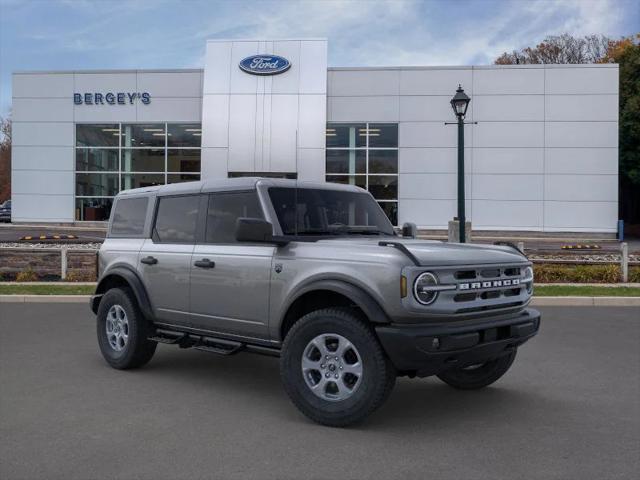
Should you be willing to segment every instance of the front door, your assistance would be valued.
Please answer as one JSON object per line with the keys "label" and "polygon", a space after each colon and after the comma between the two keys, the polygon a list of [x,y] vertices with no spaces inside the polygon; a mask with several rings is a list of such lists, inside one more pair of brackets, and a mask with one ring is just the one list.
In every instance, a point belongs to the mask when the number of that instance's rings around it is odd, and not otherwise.
{"label": "front door", "polygon": [[235,227],[237,218],[242,217],[263,218],[256,191],[244,192],[226,192],[209,194],[204,241],[195,246],[192,257],[190,299],[192,323],[201,329],[251,338],[268,339],[268,330],[269,295],[272,259],[275,249],[273,245],[238,243],[235,239]]}
{"label": "front door", "polygon": [[139,268],[157,320],[161,322],[178,325],[189,325],[189,287],[192,255],[195,243],[200,195],[159,196],[152,238],[146,240],[139,254]]}

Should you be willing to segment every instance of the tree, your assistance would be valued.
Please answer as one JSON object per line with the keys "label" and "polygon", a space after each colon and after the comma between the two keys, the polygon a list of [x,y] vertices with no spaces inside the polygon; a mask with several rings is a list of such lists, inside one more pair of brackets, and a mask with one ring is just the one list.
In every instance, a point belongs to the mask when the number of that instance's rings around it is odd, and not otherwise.
{"label": "tree", "polygon": [[600,62],[605,63],[619,63],[620,88],[619,103],[619,157],[621,218],[633,223],[640,223],[640,34],[615,41],[610,41],[606,54]]}
{"label": "tree", "polygon": [[581,38],[574,37],[568,34],[563,34],[558,36],[548,36],[534,48],[529,47],[519,50],[515,50],[510,53],[506,52],[495,60],[495,64],[501,65],[522,64],[577,64],[598,63],[606,56],[611,40],[603,35],[592,35]]}
{"label": "tree", "polygon": [[0,117],[0,202],[10,198],[11,196],[11,122],[10,118],[6,118]]}
{"label": "tree", "polygon": [[640,34],[622,38],[618,40],[612,40],[604,36],[593,35],[579,38],[566,34],[558,36],[549,36],[534,48],[526,48],[509,53],[505,52],[495,60],[495,64],[503,65],[520,64],[591,63],[619,63],[619,166],[620,188],[620,217],[628,223],[640,224]]}

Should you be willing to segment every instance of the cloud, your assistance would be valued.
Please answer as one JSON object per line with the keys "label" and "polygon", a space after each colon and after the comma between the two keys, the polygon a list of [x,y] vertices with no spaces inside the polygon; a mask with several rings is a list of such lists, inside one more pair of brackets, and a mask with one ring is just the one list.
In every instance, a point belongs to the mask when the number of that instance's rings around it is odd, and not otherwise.
{"label": "cloud", "polygon": [[204,63],[205,39],[210,38],[289,38],[322,37],[329,39],[329,63],[333,66],[442,65],[487,64],[503,52],[537,44],[547,35],[567,32],[575,35],[604,34],[614,37],[631,34],[638,30],[640,4],[635,0],[461,0],[454,1],[380,0],[271,1],[144,0],[126,1],[62,0],[56,1],[0,0],[0,111],[7,111],[10,100],[10,72],[15,70],[117,68],[165,68],[202,67]]}

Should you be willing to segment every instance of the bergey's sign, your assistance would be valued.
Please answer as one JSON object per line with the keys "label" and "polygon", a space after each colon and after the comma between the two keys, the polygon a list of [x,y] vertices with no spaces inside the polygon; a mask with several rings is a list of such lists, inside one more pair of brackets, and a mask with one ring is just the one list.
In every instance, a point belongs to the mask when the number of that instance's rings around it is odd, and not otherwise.
{"label": "bergey's sign", "polygon": [[89,105],[119,105],[134,104],[137,100],[146,105],[150,103],[151,97],[148,92],[119,92],[115,93],[111,92],[105,93],[74,93],[74,105],[80,105],[84,104]]}
{"label": "bergey's sign", "polygon": [[291,65],[287,59],[283,57],[275,55],[255,55],[244,58],[239,64],[239,68],[250,74],[259,75],[273,75],[282,73],[288,70]]}

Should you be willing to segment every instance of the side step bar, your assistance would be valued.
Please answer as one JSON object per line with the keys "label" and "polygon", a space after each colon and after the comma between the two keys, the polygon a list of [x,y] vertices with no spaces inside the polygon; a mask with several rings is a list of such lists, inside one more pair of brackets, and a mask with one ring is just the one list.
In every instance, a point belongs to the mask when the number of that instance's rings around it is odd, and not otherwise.
{"label": "side step bar", "polygon": [[170,344],[175,344],[182,348],[193,348],[199,350],[226,356],[234,354],[244,350],[249,352],[278,357],[280,356],[280,350],[272,347],[243,343],[238,341],[203,335],[189,333],[165,329],[156,329],[155,335],[149,336],[148,339],[159,343]]}

